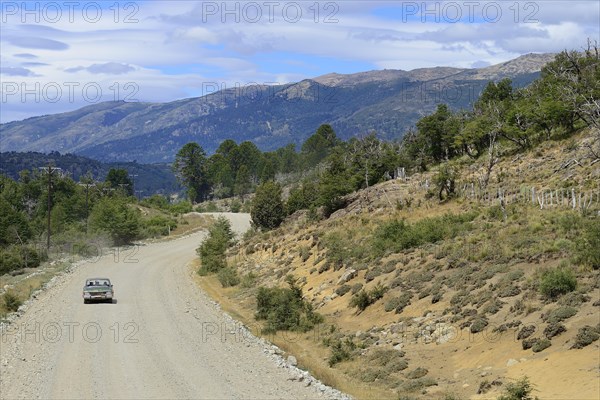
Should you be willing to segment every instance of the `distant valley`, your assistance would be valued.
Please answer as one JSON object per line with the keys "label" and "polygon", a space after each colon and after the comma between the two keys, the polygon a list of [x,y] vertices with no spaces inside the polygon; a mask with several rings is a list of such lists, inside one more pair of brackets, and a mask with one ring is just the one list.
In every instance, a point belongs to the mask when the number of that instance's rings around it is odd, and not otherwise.
{"label": "distant valley", "polygon": [[127,170],[134,183],[134,189],[139,197],[146,197],[156,193],[170,194],[178,192],[182,189],[178,183],[169,164],[142,164],[131,162],[121,162],[105,163],[88,158],[71,154],[62,155],[56,151],[48,154],[36,152],[5,152],[0,154],[0,173],[18,181],[20,171],[32,171],[44,166],[51,165],[60,168],[62,173],[77,181],[89,174],[95,180],[104,181],[110,169],[115,168]]}

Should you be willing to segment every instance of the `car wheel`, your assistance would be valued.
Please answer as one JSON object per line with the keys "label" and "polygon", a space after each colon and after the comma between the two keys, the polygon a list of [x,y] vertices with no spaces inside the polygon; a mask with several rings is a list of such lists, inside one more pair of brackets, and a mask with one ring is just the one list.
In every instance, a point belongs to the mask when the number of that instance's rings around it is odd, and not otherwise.
{"label": "car wheel", "polygon": [[88,300],[86,299],[84,299],[84,304],[88,304]]}

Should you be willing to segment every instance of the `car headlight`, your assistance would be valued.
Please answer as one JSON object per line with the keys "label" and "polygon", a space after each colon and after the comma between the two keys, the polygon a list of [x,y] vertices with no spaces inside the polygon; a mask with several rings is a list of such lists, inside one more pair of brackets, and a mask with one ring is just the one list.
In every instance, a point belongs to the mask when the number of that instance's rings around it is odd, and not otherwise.
{"label": "car headlight", "polygon": [[84,293],[84,298],[89,298],[91,297],[91,293],[87,292]]}

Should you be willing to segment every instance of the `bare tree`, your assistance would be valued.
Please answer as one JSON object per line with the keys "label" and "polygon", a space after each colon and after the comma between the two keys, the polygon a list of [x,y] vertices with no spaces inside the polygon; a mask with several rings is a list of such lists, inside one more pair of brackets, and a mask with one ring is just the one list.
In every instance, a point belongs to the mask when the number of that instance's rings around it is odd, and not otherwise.
{"label": "bare tree", "polygon": [[369,186],[369,180],[374,167],[379,160],[381,160],[383,151],[383,144],[376,136],[374,132],[368,135],[353,141],[351,143],[350,149],[354,163],[364,172],[365,184],[368,189]]}
{"label": "bare tree", "polygon": [[481,188],[484,189],[488,186],[492,171],[499,160],[499,137],[502,131],[503,125],[502,116],[498,105],[490,102],[488,105],[489,114],[491,118],[490,120],[491,124],[486,135],[488,140],[488,159],[485,167],[483,176],[479,179]]}

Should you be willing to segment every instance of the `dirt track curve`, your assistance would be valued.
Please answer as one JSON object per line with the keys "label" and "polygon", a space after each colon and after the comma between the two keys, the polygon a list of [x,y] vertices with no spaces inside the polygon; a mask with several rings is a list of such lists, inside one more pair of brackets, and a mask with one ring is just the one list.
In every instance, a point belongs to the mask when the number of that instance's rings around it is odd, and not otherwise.
{"label": "dirt track curve", "polygon": [[[277,366],[256,341],[244,340],[232,324],[193,283],[187,264],[196,257],[195,250],[206,233],[197,233],[174,241],[142,245],[83,264],[61,279],[55,286],[41,294],[2,337],[0,352],[0,398],[7,399],[295,399],[322,398],[324,394],[300,382],[290,380],[290,371]],[[116,300],[111,304],[83,304],[81,290],[86,277],[109,277],[114,283]],[[237,232],[244,231],[250,222],[247,214],[226,214]]]}

